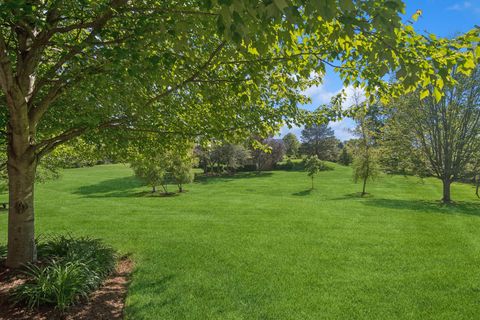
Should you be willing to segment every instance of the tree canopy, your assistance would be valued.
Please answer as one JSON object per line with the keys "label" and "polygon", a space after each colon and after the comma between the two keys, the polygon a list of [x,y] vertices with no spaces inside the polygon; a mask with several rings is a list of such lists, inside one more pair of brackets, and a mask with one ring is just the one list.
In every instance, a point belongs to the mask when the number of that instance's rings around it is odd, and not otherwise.
{"label": "tree canopy", "polygon": [[410,174],[421,174],[426,172],[442,180],[444,193],[443,202],[451,202],[450,184],[459,178],[468,170],[470,165],[475,176],[478,165],[480,149],[480,70],[476,69],[470,76],[455,75],[458,81],[456,85],[445,87],[445,96],[438,101],[432,97],[420,98],[421,93],[407,95],[393,102],[388,109],[390,116],[386,124],[384,144],[386,156],[393,167]]}

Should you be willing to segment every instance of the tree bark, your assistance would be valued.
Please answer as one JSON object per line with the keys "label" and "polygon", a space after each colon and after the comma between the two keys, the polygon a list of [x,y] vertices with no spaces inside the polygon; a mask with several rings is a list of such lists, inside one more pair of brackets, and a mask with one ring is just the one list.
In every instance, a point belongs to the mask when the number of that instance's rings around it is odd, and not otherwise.
{"label": "tree bark", "polygon": [[363,180],[363,185],[362,192],[361,196],[364,196],[366,193],[366,187],[368,176],[367,174],[366,178],[365,176]]}
{"label": "tree bark", "polygon": [[8,165],[9,191],[8,239],[8,252],[6,265],[11,268],[17,268],[27,263],[35,262],[37,258],[36,253],[34,226],[34,185],[37,160],[32,148],[27,148],[23,154],[18,155],[13,151],[15,150],[10,144],[8,152]]}
{"label": "tree bark", "polygon": [[476,191],[475,193],[478,198],[480,198],[480,173],[479,175],[475,175],[475,181]]}
{"label": "tree bark", "polygon": [[442,180],[443,184],[443,196],[442,201],[445,203],[450,203],[451,201],[450,190],[451,185],[451,181],[449,178],[445,178]]}

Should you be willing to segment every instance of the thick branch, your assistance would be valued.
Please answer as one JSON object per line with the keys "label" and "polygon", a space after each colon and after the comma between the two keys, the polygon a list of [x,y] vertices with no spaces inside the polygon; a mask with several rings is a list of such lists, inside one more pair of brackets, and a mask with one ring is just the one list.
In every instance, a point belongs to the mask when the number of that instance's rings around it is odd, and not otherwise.
{"label": "thick branch", "polygon": [[[115,10],[128,2],[127,0],[112,0],[107,9],[96,17],[91,23],[90,32],[88,36],[77,46],[73,47],[67,52],[49,69],[41,80],[39,80],[32,95],[32,99],[49,80],[56,75],[57,71],[67,62],[78,54],[95,39],[96,34],[103,28],[110,19],[114,16]],[[31,113],[32,119],[38,122],[49,106],[49,104],[44,104],[33,109]],[[32,123],[36,125],[36,122]]]}

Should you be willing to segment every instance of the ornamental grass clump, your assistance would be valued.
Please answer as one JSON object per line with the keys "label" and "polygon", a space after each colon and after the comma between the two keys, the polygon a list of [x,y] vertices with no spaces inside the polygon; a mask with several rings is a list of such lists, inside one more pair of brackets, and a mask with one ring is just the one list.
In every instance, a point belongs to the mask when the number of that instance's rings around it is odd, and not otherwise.
{"label": "ornamental grass clump", "polygon": [[116,261],[115,251],[100,240],[86,237],[76,238],[69,236],[56,236],[39,243],[38,248],[39,264],[28,264],[22,272],[28,281],[14,289],[12,297],[15,303],[23,303],[30,308],[37,308],[44,305],[51,306],[60,311],[64,311],[70,306],[80,300],[87,298],[89,294],[99,287],[102,283],[114,270]]}

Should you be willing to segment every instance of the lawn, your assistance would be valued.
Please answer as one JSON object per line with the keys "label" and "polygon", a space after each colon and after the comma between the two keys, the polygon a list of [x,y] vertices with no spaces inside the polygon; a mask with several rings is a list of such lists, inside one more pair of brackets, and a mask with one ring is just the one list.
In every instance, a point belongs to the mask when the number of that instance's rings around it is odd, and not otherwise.
{"label": "lawn", "polygon": [[[60,180],[37,185],[36,202],[38,234],[66,232],[103,238],[123,253],[131,253],[136,265],[127,300],[126,319],[474,319],[480,314],[480,201],[476,199],[472,186],[455,184],[452,195],[458,204],[445,208],[435,201],[441,197],[441,187],[437,180],[384,176],[369,186],[370,197],[362,198],[356,196],[361,187],[352,183],[350,168],[336,166],[334,171],[322,172],[316,180],[316,190],[308,191],[310,182],[304,172],[277,171],[260,174],[241,174],[234,178],[209,178],[188,186],[189,192],[176,197],[149,197],[141,192],[149,190],[132,177],[131,169],[123,165],[106,165],[87,168],[65,170]],[[6,214],[0,214],[0,243],[6,240]]]}

